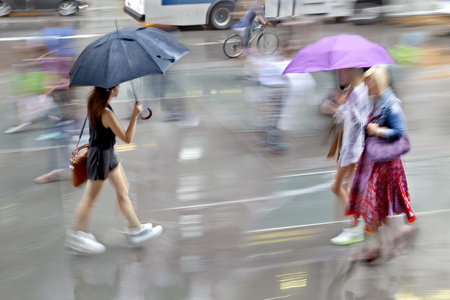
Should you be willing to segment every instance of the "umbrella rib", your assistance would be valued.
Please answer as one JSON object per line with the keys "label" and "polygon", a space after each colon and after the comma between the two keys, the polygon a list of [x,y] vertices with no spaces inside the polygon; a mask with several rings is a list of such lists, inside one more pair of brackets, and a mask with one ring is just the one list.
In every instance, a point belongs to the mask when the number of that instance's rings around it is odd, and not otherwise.
{"label": "umbrella rib", "polygon": [[[135,45],[138,45],[141,49],[151,61],[155,61],[155,59],[151,56],[151,55],[140,43],[136,42]],[[130,70],[132,69],[132,65],[131,60],[135,58],[126,55],[126,57]],[[120,44],[124,52],[126,53],[126,51],[123,44],[121,42]],[[160,68],[156,63],[156,61],[155,64],[158,68]],[[161,70],[159,71],[162,73],[163,73]],[[135,79],[134,77],[133,79]]]}
{"label": "umbrella rib", "polygon": [[[331,48],[330,47],[331,51],[331,55],[328,56],[329,59],[328,64],[329,65],[331,65],[331,61],[333,61],[332,56],[334,56],[334,47],[336,46],[338,39],[336,36],[334,39],[334,42]],[[339,78],[338,79],[339,81]]]}
{"label": "umbrella rib", "polygon": [[153,54],[149,51],[148,51],[142,46],[140,42],[135,43],[146,53],[147,57],[149,57],[150,60],[154,62],[156,66],[160,69],[161,74],[163,74],[164,73],[161,68],[157,62],[156,57],[153,57]]}
{"label": "umbrella rib", "polygon": [[161,57],[157,55],[155,55],[151,52],[146,50],[141,44],[140,41],[136,43],[145,51],[145,52],[155,64],[160,70],[162,75],[163,73],[164,75],[164,70],[163,72],[162,68],[158,62],[158,59],[161,59]]}
{"label": "umbrella rib", "polygon": [[[114,40],[110,40],[111,46],[109,47],[109,51],[107,53],[106,61],[109,62],[109,61],[113,47]],[[106,78],[109,78],[110,69],[110,65],[111,64],[107,63],[105,72]],[[107,87],[105,88],[113,88],[109,86],[109,80],[107,80]]]}

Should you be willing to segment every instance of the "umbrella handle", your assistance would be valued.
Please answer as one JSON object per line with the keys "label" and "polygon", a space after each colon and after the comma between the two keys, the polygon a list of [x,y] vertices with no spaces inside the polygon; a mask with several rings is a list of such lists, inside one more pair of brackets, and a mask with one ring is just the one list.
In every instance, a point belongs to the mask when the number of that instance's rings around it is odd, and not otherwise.
{"label": "umbrella handle", "polygon": [[140,117],[141,115],[141,119],[146,120],[150,119],[152,115],[152,110],[149,108],[147,108],[149,115],[145,117],[144,118],[141,113]]}

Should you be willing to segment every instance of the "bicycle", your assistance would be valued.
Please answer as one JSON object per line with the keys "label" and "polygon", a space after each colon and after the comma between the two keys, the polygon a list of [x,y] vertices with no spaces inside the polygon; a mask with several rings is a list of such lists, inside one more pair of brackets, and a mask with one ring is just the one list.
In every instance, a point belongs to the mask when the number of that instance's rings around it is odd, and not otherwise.
{"label": "bicycle", "polygon": [[[266,25],[260,25],[253,31],[247,47],[251,47],[251,43],[257,38],[256,44],[258,49],[260,53],[268,55],[274,53],[278,49],[279,45],[279,39],[276,33],[266,30]],[[244,47],[245,49],[244,37],[240,34],[232,34],[225,40],[223,46],[223,50],[226,56],[230,58],[235,58],[242,54]]]}

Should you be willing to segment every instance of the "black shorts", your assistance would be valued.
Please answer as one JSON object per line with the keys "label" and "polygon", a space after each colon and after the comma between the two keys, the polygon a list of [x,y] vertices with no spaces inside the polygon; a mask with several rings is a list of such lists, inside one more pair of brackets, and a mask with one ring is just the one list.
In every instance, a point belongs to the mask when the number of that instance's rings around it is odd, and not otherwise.
{"label": "black shorts", "polygon": [[89,148],[88,159],[87,161],[88,177],[89,180],[105,180],[108,178],[109,172],[113,170],[118,166],[119,162],[118,157],[113,148],[108,149],[106,150],[102,150],[98,148],[94,147],[93,148]]}

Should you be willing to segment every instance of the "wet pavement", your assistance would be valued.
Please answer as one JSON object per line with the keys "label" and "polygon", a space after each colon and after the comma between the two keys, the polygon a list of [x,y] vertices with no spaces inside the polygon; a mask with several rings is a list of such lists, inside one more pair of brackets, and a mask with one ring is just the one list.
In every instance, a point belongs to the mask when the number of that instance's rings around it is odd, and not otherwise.
{"label": "wet pavement", "polygon": [[[155,114],[154,120],[139,123],[136,137],[132,145],[117,145],[131,186],[131,194],[140,218],[164,226],[163,234],[142,249],[129,249],[121,231],[125,224],[116,204],[114,193],[110,185],[103,191],[95,209],[92,231],[107,248],[107,253],[94,257],[74,257],[64,252],[63,241],[65,230],[71,226],[75,207],[83,191],[72,187],[68,180],[42,185],[33,184],[32,179],[41,173],[50,151],[3,151],[0,156],[2,169],[1,192],[1,287],[3,299],[399,299],[446,299],[449,295],[449,261],[447,253],[449,238],[448,186],[450,157],[405,157],[414,208],[420,215],[416,223],[419,233],[416,239],[402,245],[394,259],[380,266],[351,262],[348,258],[362,249],[362,244],[340,247],[329,244],[329,239],[339,233],[345,224],[339,221],[335,211],[335,201],[329,191],[334,167],[301,170],[302,165],[294,166],[291,158],[298,149],[293,147],[286,156],[275,156],[269,152],[251,150],[251,141],[224,126],[206,107],[204,98],[190,98],[186,104],[189,112],[196,115],[182,122],[161,122],[162,116]],[[270,166],[281,163],[298,171],[280,172]],[[311,160],[327,147],[319,143],[312,156],[308,151]],[[314,142],[308,140],[309,147],[314,148]]]}
{"label": "wet pavement", "polygon": [[[334,173],[334,164],[324,159],[329,147],[323,137],[330,120],[318,112],[318,102],[328,86],[319,78],[313,94],[318,98],[313,101],[304,93],[293,95],[300,99],[293,113],[295,129],[287,134],[291,148],[281,156],[256,143],[257,136],[252,127],[252,106],[247,97],[255,92],[251,85],[240,80],[242,61],[223,59],[219,43],[204,47],[203,43],[221,39],[205,31],[205,35],[189,32],[180,35],[193,51],[192,58],[186,57],[163,78],[148,78],[141,81],[142,103],[153,108],[154,116],[148,121],[139,121],[133,144],[118,143],[117,147],[130,183],[130,196],[142,221],[149,221],[164,226],[163,234],[141,249],[130,249],[121,232],[126,224],[117,206],[113,189],[109,185],[104,189],[95,208],[92,231],[108,250],[105,254],[93,257],[79,257],[66,254],[63,245],[64,232],[72,226],[75,208],[84,189],[73,188],[69,180],[40,185],[33,183],[33,178],[41,175],[55,158],[64,161],[73,146],[54,148],[53,143],[35,139],[51,131],[45,121],[34,124],[34,130],[0,135],[0,299],[159,299],[163,300],[280,299],[383,299],[450,299],[449,218],[449,202],[450,156],[448,60],[435,64],[433,57],[413,66],[400,66],[393,69],[396,90],[403,102],[413,149],[405,158],[413,206],[419,217],[415,224],[418,230],[417,237],[399,244],[396,257],[386,263],[374,266],[350,260],[351,256],[361,250],[362,243],[349,246],[332,246],[328,240],[337,235],[346,224],[337,216],[336,201],[329,190]],[[305,33],[305,39],[342,30],[364,32],[382,41],[424,37],[421,31],[398,28],[401,34],[377,27],[354,28],[339,24],[329,29],[317,28]],[[119,97],[113,105],[125,126],[132,101],[129,86],[124,84]],[[0,125],[3,131],[16,121],[11,102],[1,102]],[[83,116],[85,89],[79,89],[73,108],[80,120]],[[445,38],[430,38],[429,49],[441,49],[441,57],[448,57]],[[1,89],[9,96],[12,82],[4,74],[0,76]],[[166,122],[171,110],[185,113],[182,120]],[[74,122],[70,134],[75,136],[80,123]],[[403,223],[403,217],[397,217],[394,222]]]}

